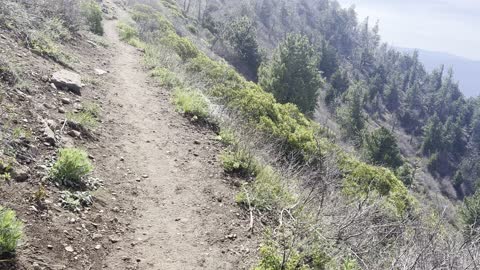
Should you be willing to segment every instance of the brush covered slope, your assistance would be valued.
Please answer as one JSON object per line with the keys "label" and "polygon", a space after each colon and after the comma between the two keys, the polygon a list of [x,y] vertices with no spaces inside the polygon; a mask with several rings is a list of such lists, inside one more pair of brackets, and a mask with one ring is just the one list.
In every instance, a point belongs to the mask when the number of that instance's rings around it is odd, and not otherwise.
{"label": "brush covered slope", "polygon": [[[426,269],[441,267],[454,269],[473,268],[477,261],[478,248],[477,224],[468,221],[468,215],[476,215],[475,199],[471,199],[458,215],[465,218],[453,217],[452,208],[446,211],[414,189],[406,188],[416,179],[415,173],[405,166],[406,159],[402,158],[394,136],[387,128],[366,132],[372,126],[385,123],[370,116],[371,103],[366,102],[369,75],[357,73],[357,69],[336,53],[349,53],[347,34],[332,54],[337,65],[330,77],[319,77],[310,70],[325,61],[326,52],[321,59],[315,55],[315,42],[297,33],[295,27],[284,32],[291,32],[274,52],[271,60],[251,60],[261,56],[258,33],[251,34],[256,28],[266,30],[255,20],[266,16],[257,16],[256,9],[248,2],[195,4],[189,1],[164,1],[129,1],[133,21],[122,22],[118,27],[124,40],[144,51],[145,64],[159,83],[173,91],[174,101],[179,110],[195,121],[200,120],[220,129],[219,139],[225,142],[226,149],[222,159],[227,174],[233,174],[243,178],[236,201],[250,214],[252,233],[264,233],[264,241],[259,250],[259,261],[253,267],[257,269]],[[312,105],[303,106],[312,97],[312,91],[287,93],[289,89],[302,89],[316,85],[322,92],[313,94],[321,102],[333,84],[342,86],[346,95],[334,95],[339,117],[344,117],[344,126],[349,128],[344,136],[356,146],[361,157],[350,151],[333,128],[315,123]],[[289,16],[294,11],[319,11],[323,7],[286,10],[297,1],[272,6],[261,10],[272,13],[272,20],[285,19],[284,24],[293,23]],[[321,1],[331,13],[338,11],[343,16],[355,20],[354,12],[341,10],[335,2]],[[275,15],[275,7],[281,7],[286,16]],[[331,49],[333,45],[320,41],[320,48]],[[237,20],[229,11],[246,15]],[[367,26],[367,40],[375,37]],[[375,62],[377,58],[364,54],[365,59]],[[357,23],[347,28],[356,33]],[[259,79],[259,85],[244,78]],[[309,1],[300,1],[299,5],[309,5]],[[229,60],[237,69],[229,65],[222,57]],[[331,25],[331,31],[343,28]],[[275,40],[275,32],[271,32],[271,40]],[[381,101],[380,96],[374,95],[374,100]],[[398,55],[402,60],[411,58]],[[379,46],[366,46],[376,50]]]}

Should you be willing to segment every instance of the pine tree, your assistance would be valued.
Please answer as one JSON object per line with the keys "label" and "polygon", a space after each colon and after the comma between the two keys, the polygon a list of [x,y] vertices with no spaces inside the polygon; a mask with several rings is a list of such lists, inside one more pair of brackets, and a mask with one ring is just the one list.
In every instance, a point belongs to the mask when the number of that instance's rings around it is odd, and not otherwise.
{"label": "pine tree", "polygon": [[292,103],[297,105],[302,112],[306,113],[310,113],[314,111],[317,103],[318,92],[323,83],[320,73],[317,69],[318,62],[318,58],[313,46],[305,36],[299,35],[288,35],[286,39],[277,49],[272,59],[269,63],[262,65],[259,71],[259,84],[267,91],[273,93],[277,100],[282,103]]}
{"label": "pine tree", "polygon": [[442,137],[443,131],[443,127],[438,116],[436,114],[430,118],[425,128],[423,144],[422,145],[422,152],[427,155],[431,155],[443,149],[443,142]]}
{"label": "pine tree", "polygon": [[401,166],[403,162],[398,145],[396,139],[390,131],[383,127],[380,128],[365,136],[364,141],[363,147],[366,159],[370,162],[374,164],[385,166],[396,169]]}

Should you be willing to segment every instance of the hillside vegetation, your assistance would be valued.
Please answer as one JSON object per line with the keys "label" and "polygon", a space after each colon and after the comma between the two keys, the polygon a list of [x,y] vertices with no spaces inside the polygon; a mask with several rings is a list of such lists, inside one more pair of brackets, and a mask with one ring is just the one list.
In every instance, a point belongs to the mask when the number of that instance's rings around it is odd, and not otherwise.
{"label": "hillside vegetation", "polygon": [[[419,107],[410,103],[409,116],[427,104],[421,98],[406,99],[413,90],[430,91],[412,86],[426,81],[434,75],[423,74],[420,63],[414,57],[401,55],[379,44],[379,37],[367,25],[357,25],[354,10],[341,10],[336,2],[320,1],[313,8],[308,1],[279,2],[269,1],[252,5],[248,2],[223,3],[182,1],[178,4],[171,1],[148,2],[130,1],[133,21],[119,24],[120,35],[127,42],[145,51],[145,65],[160,84],[172,90],[178,110],[191,119],[220,129],[219,138],[226,143],[226,152],[222,158],[226,173],[244,177],[244,182],[236,199],[250,214],[252,231],[264,232],[265,238],[256,269],[427,269],[441,267],[454,269],[471,268],[477,263],[477,224],[468,217],[476,216],[475,198],[469,199],[460,217],[446,221],[445,210],[407,188],[416,178],[400,151],[389,127],[371,131],[372,122],[384,123],[408,104],[406,100],[420,103]],[[312,118],[317,97],[322,104],[327,98],[330,110],[335,112],[343,129],[342,137],[351,142],[362,154],[360,158],[336,144],[337,134],[327,127],[319,125]],[[384,74],[378,74],[378,69],[400,76],[408,74],[407,85],[413,84],[404,90],[396,87],[398,109],[387,109],[384,87],[397,80]],[[435,101],[449,97],[458,102],[449,102],[453,110],[470,107],[452,81],[440,75],[444,96],[432,95]],[[435,118],[414,123],[398,117],[404,128],[413,134]],[[441,157],[439,149],[430,148],[427,124],[423,146],[425,155]],[[279,42],[272,55],[262,53],[260,43],[266,48],[275,46]],[[235,70],[241,71],[248,78],[259,83],[248,81]],[[315,17],[312,11],[323,11],[322,16]],[[221,57],[228,59],[237,69],[227,64]],[[335,16],[345,19],[339,26]],[[455,165],[458,160],[452,158],[447,161]],[[432,173],[439,173],[436,167],[431,167]],[[333,19],[329,27],[326,20]],[[239,18],[231,14],[243,14]],[[388,53],[393,59],[385,58]]]}

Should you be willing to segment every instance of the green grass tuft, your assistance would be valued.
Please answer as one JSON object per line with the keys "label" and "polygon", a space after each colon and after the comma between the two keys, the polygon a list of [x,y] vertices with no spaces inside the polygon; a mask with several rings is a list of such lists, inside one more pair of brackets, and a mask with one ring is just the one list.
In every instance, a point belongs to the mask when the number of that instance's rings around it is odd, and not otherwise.
{"label": "green grass tuft", "polygon": [[15,252],[19,242],[23,236],[23,224],[16,216],[15,212],[0,206],[0,255],[8,253],[11,253]]}
{"label": "green grass tuft", "polygon": [[209,113],[209,106],[207,101],[203,95],[199,92],[194,90],[187,90],[183,88],[176,88],[173,94],[174,98],[174,103],[179,111],[185,114],[199,119],[200,120],[207,120]]}
{"label": "green grass tuft", "polygon": [[50,176],[52,180],[56,181],[66,186],[73,187],[79,187],[83,185],[83,181],[86,176],[93,170],[93,166],[90,161],[86,152],[85,151],[73,148],[64,148],[59,151],[59,156],[56,162],[52,168],[50,172]]}

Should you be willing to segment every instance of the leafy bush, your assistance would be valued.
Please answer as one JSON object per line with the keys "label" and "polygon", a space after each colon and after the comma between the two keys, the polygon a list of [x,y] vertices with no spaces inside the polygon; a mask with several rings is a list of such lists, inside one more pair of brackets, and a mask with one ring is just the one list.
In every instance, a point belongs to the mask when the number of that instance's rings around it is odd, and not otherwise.
{"label": "leafy bush", "polygon": [[89,0],[85,2],[84,2],[82,6],[82,14],[85,18],[90,31],[98,35],[103,35],[104,31],[102,23],[102,11],[100,5],[94,0]]}
{"label": "leafy bush", "polygon": [[119,31],[119,35],[121,40],[126,42],[131,45],[138,48],[143,48],[146,46],[140,41],[138,32],[135,28],[128,24],[121,22],[117,23],[117,27]]}
{"label": "leafy bush", "polygon": [[217,138],[219,138],[217,139],[223,143],[223,144],[228,146],[237,144],[237,140],[234,133],[231,130],[222,128]]}
{"label": "leafy bush", "polygon": [[16,249],[19,242],[23,236],[23,223],[19,220],[18,220],[14,211],[5,208],[0,205],[0,255],[7,253],[13,253]]}
{"label": "leafy bush", "polygon": [[10,85],[15,85],[19,80],[19,76],[17,72],[13,67],[7,60],[2,57],[0,57],[0,81],[3,81]]}
{"label": "leafy bush", "polygon": [[247,184],[245,190],[237,195],[237,202],[245,205],[249,204],[257,209],[271,211],[269,210],[280,209],[291,205],[295,200],[294,196],[289,191],[283,184],[280,175],[277,174],[271,166],[264,166],[258,170],[255,180],[251,183]]}
{"label": "leafy bush", "polygon": [[173,94],[174,96],[174,102],[177,108],[177,110],[187,115],[192,116],[201,120],[205,120],[208,116],[209,112],[209,106],[205,98],[202,94],[197,91],[191,90],[187,90],[183,88],[176,88]]}
{"label": "leafy bush", "polygon": [[375,196],[379,196],[387,198],[385,202],[385,207],[389,208],[397,215],[401,215],[413,207],[415,203],[414,199],[410,197],[407,190],[402,182],[388,169],[381,167],[374,166],[363,163],[344,153],[343,156],[339,163],[345,179],[344,184],[344,193],[351,197],[362,198],[369,198],[373,199]]}
{"label": "leafy bush", "polygon": [[93,167],[85,151],[73,148],[64,148],[59,150],[59,155],[57,160],[50,172],[50,176],[53,180],[61,183],[66,186],[79,187],[83,185],[83,181],[84,177],[88,175],[93,169]]}
{"label": "leafy bush", "polygon": [[78,212],[82,210],[84,206],[85,207],[91,206],[93,203],[93,198],[90,192],[86,191],[84,192],[78,191],[71,193],[73,192],[67,191],[63,191],[61,197],[61,203],[62,207],[66,209],[74,212]]}
{"label": "leafy bush", "polygon": [[249,177],[255,174],[257,169],[258,165],[253,156],[249,152],[244,149],[239,149],[237,146],[237,149],[233,151],[229,151],[221,155],[221,159],[225,172],[228,173],[234,174],[245,177]]}
{"label": "leafy bush", "polygon": [[151,71],[150,75],[156,79],[160,84],[162,86],[169,88],[173,88],[182,85],[181,81],[176,77],[176,74],[165,68],[159,67],[158,67]]}
{"label": "leafy bush", "polygon": [[199,55],[199,51],[198,50],[189,39],[182,37],[179,36],[175,33],[169,32],[166,36],[161,39],[160,42],[165,45],[168,46],[172,47],[177,53],[184,61],[193,58],[197,57]]}

